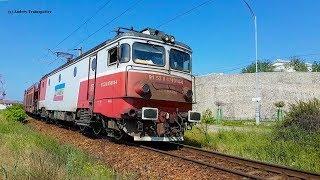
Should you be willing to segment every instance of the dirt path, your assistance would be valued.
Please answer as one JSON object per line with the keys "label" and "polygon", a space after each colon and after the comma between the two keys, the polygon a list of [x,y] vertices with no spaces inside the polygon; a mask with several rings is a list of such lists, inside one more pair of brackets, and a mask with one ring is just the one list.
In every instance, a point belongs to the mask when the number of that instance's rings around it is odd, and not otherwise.
{"label": "dirt path", "polygon": [[58,127],[41,121],[35,120],[30,118],[28,124],[37,131],[55,138],[62,144],[71,144],[83,150],[100,159],[119,173],[125,173],[134,174],[139,179],[239,179],[239,177],[226,173],[182,160],[173,157],[167,156],[143,149],[122,144],[118,144],[102,139],[93,139],[85,136],[77,132]]}

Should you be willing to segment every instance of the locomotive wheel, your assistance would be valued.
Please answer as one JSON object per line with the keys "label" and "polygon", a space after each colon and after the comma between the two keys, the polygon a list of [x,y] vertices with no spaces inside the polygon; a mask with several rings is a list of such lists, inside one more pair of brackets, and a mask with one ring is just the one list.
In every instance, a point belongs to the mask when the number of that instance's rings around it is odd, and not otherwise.
{"label": "locomotive wheel", "polygon": [[60,125],[59,120],[55,119],[53,120],[53,124],[59,127],[61,127],[61,123]]}
{"label": "locomotive wheel", "polygon": [[113,133],[114,139],[118,141],[121,141],[123,139],[124,135],[124,133],[123,132],[118,130],[114,130]]}
{"label": "locomotive wheel", "polygon": [[79,125],[79,128],[81,133],[85,133],[87,129],[87,127],[82,125]]}
{"label": "locomotive wheel", "polygon": [[91,123],[91,127],[93,134],[97,136],[101,133],[103,128],[101,127],[103,127],[102,123],[96,120],[97,121],[95,121]]}

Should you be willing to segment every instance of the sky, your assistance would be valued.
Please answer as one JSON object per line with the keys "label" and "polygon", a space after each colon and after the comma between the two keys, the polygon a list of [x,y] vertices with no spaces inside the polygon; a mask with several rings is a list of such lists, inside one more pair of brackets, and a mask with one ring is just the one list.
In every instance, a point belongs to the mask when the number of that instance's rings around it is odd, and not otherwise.
{"label": "sky", "polygon": [[[57,59],[48,49],[52,51],[68,51],[74,53],[72,49],[84,39],[87,39],[78,46],[86,51],[103,41],[111,38],[116,34],[112,31],[119,27],[133,27],[138,30],[148,27],[154,28],[205,1],[206,0],[164,0],[160,1],[142,0],[111,0],[102,10],[101,8],[109,0],[59,0],[45,1],[37,0],[33,1],[29,0],[0,0],[0,73],[5,81],[5,87],[7,94],[6,99],[23,100],[24,89],[36,82],[45,74],[64,63],[62,59]],[[245,66],[254,61],[255,55],[253,18],[242,0],[213,0],[208,3],[160,27],[161,31],[174,35],[177,40],[189,45],[193,50],[193,72],[197,75],[202,75],[210,73],[238,73]],[[310,0],[247,0],[257,16],[258,28],[258,58],[274,60],[278,58],[286,59],[292,56],[299,55],[307,61],[311,62],[320,59],[320,23],[318,19],[320,15],[320,1]],[[51,11],[51,13],[11,13],[20,10],[44,10]],[[84,25],[58,46],[56,45],[92,16],[94,16]],[[134,4],[137,4],[128,11],[120,16],[123,12]],[[116,20],[102,28],[107,23],[119,15]],[[100,28],[102,29],[88,38],[87,37]]]}

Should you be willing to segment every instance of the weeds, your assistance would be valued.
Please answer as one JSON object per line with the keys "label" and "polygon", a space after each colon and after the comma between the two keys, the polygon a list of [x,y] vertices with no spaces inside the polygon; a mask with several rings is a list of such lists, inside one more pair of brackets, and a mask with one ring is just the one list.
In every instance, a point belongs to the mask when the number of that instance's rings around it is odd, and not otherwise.
{"label": "weeds", "polygon": [[316,99],[314,99],[306,102],[300,101],[295,104],[291,104],[290,107],[289,111],[286,115],[281,127],[286,128],[295,127],[295,126],[299,128],[309,132],[313,132],[320,131],[320,100]]}
{"label": "weeds", "polygon": [[[256,126],[253,121],[222,121],[219,126],[240,126],[245,127],[246,131],[237,131],[233,129],[229,130],[220,130],[216,133],[204,133],[199,128],[194,128],[190,131],[187,131],[185,137],[185,143],[201,147],[207,148],[234,155],[252,159],[255,159],[267,162],[289,166],[304,170],[317,172],[320,173],[320,101],[316,99],[306,102],[299,102],[291,106],[283,121],[279,121],[262,125]],[[204,116],[205,119],[211,119],[210,116]],[[259,131],[255,131],[258,127]]]}
{"label": "weeds", "polygon": [[[70,145],[61,145],[55,140],[47,136],[42,135],[32,130],[28,127],[18,122],[20,118],[10,119],[9,113],[5,111],[0,114],[0,179],[55,179],[53,180],[60,179],[106,179],[115,177],[115,172],[111,169],[103,165],[97,160],[92,158],[92,157]],[[19,114],[18,117],[22,117]]]}
{"label": "weeds", "polygon": [[252,159],[255,159],[267,162],[290,166],[304,170],[307,170],[316,172],[320,172],[320,149],[319,145],[320,139],[320,135],[316,134],[310,135],[300,130],[289,134],[283,135],[280,137],[272,131],[237,131],[233,130],[229,131],[220,131],[217,133],[209,133],[207,138],[208,142],[202,132],[195,128],[192,130],[186,132],[185,143],[199,147],[202,147],[234,155]]}
{"label": "weeds", "polygon": [[11,106],[6,108],[3,112],[4,115],[6,119],[10,120],[23,122],[26,118],[27,116],[24,110],[22,105],[18,104],[15,104]]}

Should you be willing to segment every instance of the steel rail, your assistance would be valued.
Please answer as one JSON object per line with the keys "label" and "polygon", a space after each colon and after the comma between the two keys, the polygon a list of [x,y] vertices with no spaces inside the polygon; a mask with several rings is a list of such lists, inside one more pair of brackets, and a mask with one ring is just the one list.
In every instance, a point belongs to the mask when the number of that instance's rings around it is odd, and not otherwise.
{"label": "steel rail", "polygon": [[[280,165],[273,164],[254,160],[244,158],[230,155],[214,151],[207,150],[187,145],[174,142],[166,142],[169,144],[177,145],[185,148],[194,150],[211,155],[213,155],[212,157],[218,158],[222,160],[227,160],[227,161],[255,168],[259,170],[260,169],[269,172],[277,173],[283,177],[287,179],[291,177],[303,179],[320,179],[320,174],[317,173],[304,171]],[[207,162],[181,156],[174,154],[170,153],[166,151],[135,143],[123,142],[125,144],[142,148],[146,149],[163,154],[182,159],[191,162],[209,167],[226,172],[248,178],[253,179],[266,179],[266,177],[257,176],[250,173],[245,173],[245,172],[220,166],[215,164],[212,164]],[[272,176],[267,178],[273,178]]]}
{"label": "steel rail", "polygon": [[262,179],[260,180],[265,179],[258,176],[254,175],[253,175],[236,170],[227,168],[212,164],[206,162],[193,159],[182,156],[176,155],[163,150],[158,149],[147,146],[134,144],[135,145],[141,148],[147,149],[152,151],[167,155],[181,159],[198,164],[213,168],[219,170],[233,174],[248,178],[253,179]]}
{"label": "steel rail", "polygon": [[280,165],[273,164],[244,158],[230,155],[221,153],[219,152],[207,150],[187,145],[178,143],[174,143],[170,142],[172,144],[181,146],[185,148],[187,148],[212,155],[215,157],[222,159],[226,159],[227,161],[236,163],[248,166],[259,169],[259,168],[266,171],[277,173],[281,175],[284,175],[284,177],[294,177],[302,179],[320,179],[320,174],[315,173],[313,172],[309,172],[296,169]]}

